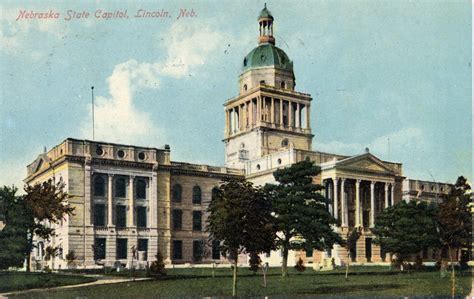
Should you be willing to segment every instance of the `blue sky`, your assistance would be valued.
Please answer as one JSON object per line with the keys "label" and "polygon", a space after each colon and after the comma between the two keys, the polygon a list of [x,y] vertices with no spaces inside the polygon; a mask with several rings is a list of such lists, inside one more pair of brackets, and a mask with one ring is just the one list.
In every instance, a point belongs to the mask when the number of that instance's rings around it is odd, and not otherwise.
{"label": "blue sky", "polygon": [[[11,184],[21,185],[28,164],[46,147],[50,148],[68,137],[91,138],[90,121],[90,86],[95,85],[96,103],[96,139],[131,144],[160,147],[170,143],[173,160],[220,165],[224,162],[223,130],[224,122],[223,103],[238,93],[238,77],[243,57],[257,45],[258,28],[256,19],[264,1],[170,1],[136,3],[129,1],[85,1],[41,2],[3,1],[1,5],[0,36],[0,67],[1,77],[0,110],[0,185]],[[313,149],[343,154],[361,154],[366,146],[378,157],[403,163],[404,174],[412,178],[452,182],[461,174],[472,178],[471,31],[471,3],[464,1],[266,1],[274,17],[276,42],[294,62],[297,90],[313,95],[312,124],[314,136]],[[51,10],[61,13],[58,20],[16,19],[21,10],[43,12]],[[169,11],[171,18],[139,19],[132,16],[140,9]],[[128,10],[129,19],[96,19],[94,15],[99,8],[103,11]],[[88,19],[64,20],[68,10],[91,13]],[[194,10],[196,17],[176,19],[180,9]]]}

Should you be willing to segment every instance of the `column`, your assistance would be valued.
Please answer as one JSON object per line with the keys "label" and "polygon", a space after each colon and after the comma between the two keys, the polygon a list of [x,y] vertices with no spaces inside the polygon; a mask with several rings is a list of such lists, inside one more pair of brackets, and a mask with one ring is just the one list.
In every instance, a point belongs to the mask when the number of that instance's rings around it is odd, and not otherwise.
{"label": "column", "polygon": [[345,191],[345,178],[341,178],[341,209],[342,213],[341,218],[342,221],[341,226],[346,227],[347,227],[347,207]]}
{"label": "column", "polygon": [[257,98],[257,122],[256,122],[257,124],[260,123],[261,119],[261,98],[259,95]]}
{"label": "column", "polygon": [[225,122],[226,120],[225,126],[226,130],[226,134],[228,135],[230,134],[229,119],[229,110],[225,110],[226,119]]}
{"label": "column", "polygon": [[282,99],[278,100],[280,101],[280,126],[283,126],[283,101]]}
{"label": "column", "polygon": [[300,109],[300,104],[298,103],[296,103],[296,121],[295,126],[299,128],[300,127],[301,127]]}
{"label": "column", "polygon": [[390,206],[393,206],[394,204],[394,183],[392,183],[391,186],[391,195],[390,202]]}
{"label": "column", "polygon": [[251,129],[253,126],[253,99],[251,99],[249,103],[250,103],[249,112],[249,125]]}
{"label": "column", "polygon": [[244,119],[244,128],[248,128],[249,126],[249,118],[250,120],[248,113],[249,115],[248,111],[249,112],[248,102],[245,102],[244,105],[245,118]]}
{"label": "column", "polygon": [[333,196],[334,218],[337,219],[338,219],[338,196],[337,192],[338,188],[338,183],[339,179],[337,178],[333,178]]}
{"label": "column", "polygon": [[288,101],[288,116],[289,114],[288,121],[288,125],[289,127],[293,126],[293,111],[292,102],[290,101]]}
{"label": "column", "polygon": [[133,227],[134,225],[134,207],[135,209],[134,202],[134,176],[130,176],[129,181],[129,217],[128,225],[129,227]]}
{"label": "column", "polygon": [[333,204],[332,205],[333,199],[333,195],[332,186],[330,180],[327,180],[327,197],[329,204],[329,211],[331,215],[334,215]]}
{"label": "column", "polygon": [[369,225],[371,228],[374,227],[375,211],[375,198],[374,194],[375,186],[375,182],[373,181],[371,181],[370,190],[371,188],[370,199],[370,212]]}
{"label": "column", "polygon": [[310,127],[310,106],[308,103],[306,106],[306,129],[308,129],[309,131]]}
{"label": "column", "polygon": [[270,120],[272,124],[275,124],[275,114],[274,99],[272,96],[271,101],[271,116]]}
{"label": "column", "polygon": [[388,208],[389,204],[388,203],[388,183],[385,183],[384,188],[384,192],[385,190],[384,195],[385,202],[384,205],[385,203],[385,208]]}
{"label": "column", "polygon": [[109,174],[108,177],[108,189],[107,187],[108,193],[108,202],[107,206],[108,210],[107,219],[108,226],[113,226],[113,174]]}
{"label": "column", "polygon": [[356,204],[355,211],[355,226],[357,227],[361,226],[360,207],[360,186],[361,180],[359,179],[357,179],[355,185],[356,189],[355,200],[355,206]]}

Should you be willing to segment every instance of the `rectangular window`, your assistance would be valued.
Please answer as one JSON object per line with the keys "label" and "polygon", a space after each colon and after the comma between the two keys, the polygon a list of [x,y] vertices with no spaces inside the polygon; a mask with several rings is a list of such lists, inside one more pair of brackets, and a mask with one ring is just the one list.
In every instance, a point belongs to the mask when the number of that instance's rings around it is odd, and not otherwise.
{"label": "rectangular window", "polygon": [[220,258],[220,242],[217,240],[213,240],[212,243],[212,259],[219,260]]}
{"label": "rectangular window", "polygon": [[116,255],[117,259],[127,259],[127,239],[121,239],[119,238],[115,241],[117,242],[116,247],[117,250]]}
{"label": "rectangular window", "polygon": [[105,226],[105,205],[103,204],[95,204],[94,207],[94,225],[97,226]]}
{"label": "rectangular window", "polygon": [[312,257],[313,255],[313,249],[306,249],[306,257]]}
{"label": "rectangular window", "polygon": [[182,228],[182,210],[173,210],[173,229],[176,230],[181,230]]}
{"label": "rectangular window", "polygon": [[193,261],[196,262],[200,262],[202,259],[203,246],[204,246],[203,242],[199,240],[194,240],[193,243]]}
{"label": "rectangular window", "polygon": [[94,249],[93,247],[94,253],[94,260],[98,260],[105,259],[106,257],[106,238],[95,238],[94,241]]}
{"label": "rectangular window", "polygon": [[138,239],[137,249],[139,252],[142,251],[144,252],[144,259],[147,260],[148,258],[147,254],[148,252],[148,239]]}
{"label": "rectangular window", "polygon": [[126,227],[126,206],[122,205],[117,205],[116,208],[116,225],[119,229],[120,228]]}
{"label": "rectangular window", "polygon": [[200,211],[193,211],[193,230],[196,231],[201,231],[202,229],[202,222],[201,220],[202,216],[202,212]]}
{"label": "rectangular window", "polygon": [[178,260],[182,259],[182,241],[180,240],[173,240],[173,259]]}
{"label": "rectangular window", "polygon": [[137,208],[137,220],[136,218],[138,228],[145,228],[147,225],[147,207],[139,206]]}

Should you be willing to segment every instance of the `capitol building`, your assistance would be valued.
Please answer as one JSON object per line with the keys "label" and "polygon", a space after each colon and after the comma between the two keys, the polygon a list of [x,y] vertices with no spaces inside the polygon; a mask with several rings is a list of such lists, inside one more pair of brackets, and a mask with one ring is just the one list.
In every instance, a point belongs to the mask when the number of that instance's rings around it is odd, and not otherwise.
{"label": "capitol building", "polygon": [[[114,266],[118,264],[129,266],[134,261],[140,265],[153,261],[159,250],[167,264],[218,263],[224,264],[228,261],[219,253],[219,242],[209,242],[206,230],[207,208],[215,189],[226,178],[244,177],[258,186],[274,182],[273,171],[304,160],[313,161],[322,171],[313,181],[325,187],[324,194],[328,200],[328,210],[341,224],[334,229],[345,238],[350,228],[359,227],[362,233],[354,251],[352,262],[365,264],[389,262],[389,253],[373,243],[372,228],[377,217],[384,209],[401,201],[418,200],[434,201],[443,198],[449,192],[450,184],[415,180],[404,177],[402,163],[382,160],[365,148],[351,157],[319,151],[314,146],[311,124],[313,98],[310,94],[297,90],[292,59],[278,46],[274,36],[274,18],[265,6],[258,18],[259,33],[257,46],[241,59],[242,71],[238,79],[239,94],[224,102],[225,124],[225,166],[212,166],[173,161],[171,148],[167,145],[162,148],[154,148],[97,141],[68,138],[50,150],[40,154],[27,168],[26,184],[33,184],[53,178],[65,181],[70,203],[75,209],[74,214],[57,226],[57,235],[48,241],[37,239],[31,263],[39,269],[47,265],[56,269],[68,267],[65,256],[72,251],[76,254],[75,267]],[[350,259],[346,248],[336,245],[328,252],[312,251],[290,251],[289,266],[301,257],[306,264],[321,265],[332,258],[338,264],[346,264]],[[281,266],[281,253],[276,251],[262,255],[262,261],[274,266]],[[60,247],[60,254],[51,261],[44,261],[47,246]],[[427,250],[422,253],[424,260],[435,260],[440,253]],[[208,254],[201,258],[204,240]],[[246,265],[246,255],[239,262]]]}

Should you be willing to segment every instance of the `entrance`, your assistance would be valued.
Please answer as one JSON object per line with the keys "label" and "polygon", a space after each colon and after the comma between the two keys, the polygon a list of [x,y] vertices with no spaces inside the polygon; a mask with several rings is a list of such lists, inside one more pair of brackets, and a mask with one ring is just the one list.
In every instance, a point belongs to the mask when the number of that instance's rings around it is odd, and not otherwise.
{"label": "entrance", "polygon": [[372,252],[372,238],[366,238],[365,241],[365,249],[367,262],[371,262]]}

